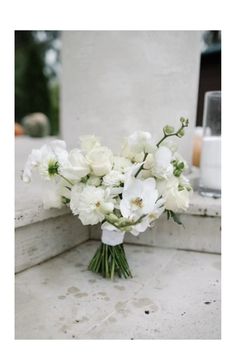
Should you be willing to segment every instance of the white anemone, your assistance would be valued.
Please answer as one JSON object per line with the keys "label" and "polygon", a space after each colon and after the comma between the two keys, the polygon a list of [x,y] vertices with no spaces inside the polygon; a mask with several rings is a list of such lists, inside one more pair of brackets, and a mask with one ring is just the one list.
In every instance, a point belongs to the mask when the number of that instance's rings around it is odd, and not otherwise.
{"label": "white anemone", "polygon": [[124,217],[132,220],[136,220],[142,216],[150,213],[154,208],[156,202],[158,198],[158,192],[156,188],[156,184],[154,178],[149,178],[145,180],[140,180],[133,178],[129,180],[127,185],[125,184],[121,202],[120,203],[120,208],[121,212]]}

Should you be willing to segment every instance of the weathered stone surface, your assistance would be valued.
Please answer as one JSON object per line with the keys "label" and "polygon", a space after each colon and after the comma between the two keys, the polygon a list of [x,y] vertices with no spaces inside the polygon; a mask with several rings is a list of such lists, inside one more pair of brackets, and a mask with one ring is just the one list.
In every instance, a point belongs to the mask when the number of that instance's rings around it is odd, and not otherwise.
{"label": "weathered stone surface", "polygon": [[90,241],[49,261],[20,273],[16,277],[16,339],[220,339],[220,256],[195,252],[189,252],[136,245],[125,245],[126,252],[133,275],[133,279],[127,280],[117,278],[114,282],[106,280],[95,274],[87,271],[87,265],[98,244],[94,241]]}

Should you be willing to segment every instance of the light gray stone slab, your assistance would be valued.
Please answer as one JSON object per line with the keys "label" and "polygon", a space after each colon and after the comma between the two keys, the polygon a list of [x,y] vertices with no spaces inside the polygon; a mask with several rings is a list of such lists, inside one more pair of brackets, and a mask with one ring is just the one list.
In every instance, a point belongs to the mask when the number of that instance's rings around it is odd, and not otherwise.
{"label": "light gray stone slab", "polygon": [[117,279],[112,282],[88,271],[86,266],[94,253],[98,243],[94,241],[89,241],[49,261],[20,273],[16,277],[16,330],[15,335],[17,339],[220,339],[220,256],[216,255],[181,251],[136,245],[126,245],[126,253],[134,276],[131,280]]}
{"label": "light gray stone slab", "polygon": [[151,131],[156,142],[161,138],[163,126],[167,124],[178,126],[179,117],[183,115],[190,119],[190,125],[183,140],[176,139],[180,146],[180,150],[184,155],[190,166],[192,154],[192,141],[195,123],[200,62],[200,41],[201,31],[62,31],[62,83],[61,106],[61,125],[63,137],[73,144],[77,143],[79,134],[95,134],[101,137],[104,143],[119,152],[123,138],[136,130]]}
{"label": "light gray stone slab", "polygon": [[81,224],[77,217],[70,215],[66,215],[55,218],[52,218],[22,227],[16,229],[15,240],[15,265],[16,273],[37,264],[75,246],[89,238],[89,229]]}

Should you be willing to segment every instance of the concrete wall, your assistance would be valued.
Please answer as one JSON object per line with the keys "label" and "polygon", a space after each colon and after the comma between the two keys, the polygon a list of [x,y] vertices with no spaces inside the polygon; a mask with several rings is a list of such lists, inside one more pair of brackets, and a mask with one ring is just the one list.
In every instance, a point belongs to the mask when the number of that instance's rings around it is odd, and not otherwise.
{"label": "concrete wall", "polygon": [[161,134],[160,129],[166,124],[177,124],[178,119],[181,115],[191,118],[191,127],[185,137],[180,144],[180,149],[190,163],[193,128],[195,123],[199,73],[200,53],[200,31],[67,31],[62,33],[62,110],[61,125],[63,138],[71,145],[77,141],[79,135],[93,133],[102,137],[104,142],[117,151],[123,137],[136,130],[142,129],[152,132],[157,140]]}

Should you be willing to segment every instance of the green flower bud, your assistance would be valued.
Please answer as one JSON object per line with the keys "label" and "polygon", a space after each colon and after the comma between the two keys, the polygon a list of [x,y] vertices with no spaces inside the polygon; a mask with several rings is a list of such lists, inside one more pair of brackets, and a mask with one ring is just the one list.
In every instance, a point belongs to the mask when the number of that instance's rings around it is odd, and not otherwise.
{"label": "green flower bud", "polygon": [[181,170],[176,169],[173,173],[175,177],[180,177],[180,176],[182,172]]}
{"label": "green flower bud", "polygon": [[119,220],[117,216],[115,214],[111,213],[112,214],[107,215],[107,217],[106,217],[108,221],[109,223],[109,221],[113,223],[117,222]]}
{"label": "green flower bud", "polygon": [[183,128],[178,132],[177,136],[180,138],[182,138],[184,136],[185,132]]}
{"label": "green flower bud", "polygon": [[174,131],[174,127],[167,125],[163,128],[164,134],[168,135],[173,133]]}
{"label": "green flower bud", "polygon": [[189,121],[189,119],[182,117],[180,119],[181,124],[185,127],[188,127]]}
{"label": "green flower bud", "polygon": [[178,169],[183,170],[185,165],[184,166],[184,162],[179,162],[178,165]]}

